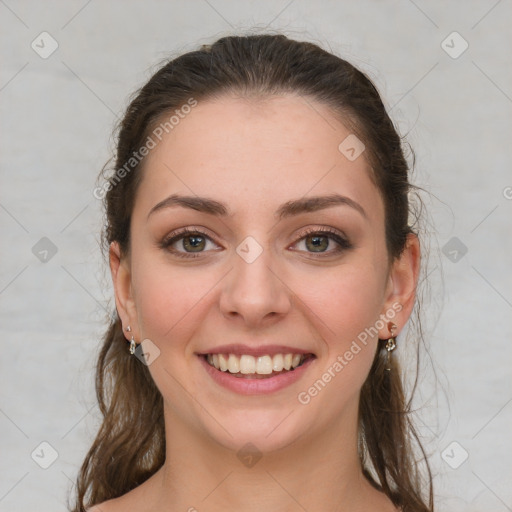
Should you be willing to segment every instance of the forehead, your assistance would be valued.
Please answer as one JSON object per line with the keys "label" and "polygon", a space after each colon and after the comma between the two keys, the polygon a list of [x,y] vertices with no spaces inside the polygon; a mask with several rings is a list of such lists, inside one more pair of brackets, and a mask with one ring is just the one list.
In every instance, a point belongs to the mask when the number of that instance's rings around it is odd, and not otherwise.
{"label": "forehead", "polygon": [[228,203],[232,211],[238,213],[262,206],[273,208],[285,201],[309,195],[319,195],[336,192],[348,196],[361,203],[371,216],[380,217],[383,213],[379,194],[370,178],[368,165],[364,152],[354,160],[349,159],[338,147],[353,133],[335,117],[328,107],[314,100],[294,95],[283,95],[256,99],[225,96],[201,102],[180,118],[145,159],[142,180],[136,199],[136,208],[148,211],[153,205],[173,193],[214,197]]}

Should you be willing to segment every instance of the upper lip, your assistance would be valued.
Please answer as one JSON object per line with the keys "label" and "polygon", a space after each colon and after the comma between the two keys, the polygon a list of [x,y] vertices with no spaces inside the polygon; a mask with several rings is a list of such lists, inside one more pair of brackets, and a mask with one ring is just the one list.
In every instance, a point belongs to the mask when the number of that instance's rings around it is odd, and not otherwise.
{"label": "upper lip", "polygon": [[217,354],[221,354],[250,355],[257,357],[267,355],[272,356],[276,354],[286,354],[290,353],[295,354],[312,354],[314,355],[312,351],[304,349],[282,345],[251,346],[243,344],[231,344],[214,347],[198,353],[198,355]]}

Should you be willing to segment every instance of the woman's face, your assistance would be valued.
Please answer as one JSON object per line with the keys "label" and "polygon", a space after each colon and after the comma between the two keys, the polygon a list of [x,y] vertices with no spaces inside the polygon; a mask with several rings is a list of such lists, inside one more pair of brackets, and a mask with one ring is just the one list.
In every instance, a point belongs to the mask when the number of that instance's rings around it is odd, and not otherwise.
{"label": "woman's face", "polygon": [[[321,104],[291,94],[262,100],[246,100],[228,97],[201,102],[170,131],[147,157],[131,220],[131,258],[117,261],[115,243],[111,255],[117,305],[124,325],[131,324],[134,336],[153,355],[148,368],[165,401],[166,420],[235,450],[251,442],[261,451],[281,448],[304,436],[308,439],[330,432],[355,432],[359,391],[367,376],[377,347],[377,337],[389,338],[388,320],[402,327],[411,311],[404,298],[413,288],[410,260],[389,267],[385,238],[383,201],[371,180],[364,151],[354,159],[360,149],[352,137],[339,146],[351,133]],[[266,373],[254,378],[251,355],[262,373],[288,353],[314,354],[302,367],[271,377]],[[240,355],[247,379],[209,366],[202,354],[232,353]],[[234,372],[239,358],[232,358],[231,367]]]}

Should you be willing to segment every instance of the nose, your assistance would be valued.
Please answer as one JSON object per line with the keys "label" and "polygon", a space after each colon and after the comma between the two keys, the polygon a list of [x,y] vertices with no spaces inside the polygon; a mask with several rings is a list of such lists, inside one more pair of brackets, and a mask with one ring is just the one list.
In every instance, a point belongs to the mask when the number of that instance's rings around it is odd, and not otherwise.
{"label": "nose", "polygon": [[254,327],[265,327],[277,321],[288,313],[291,307],[291,292],[279,275],[271,256],[266,248],[254,261],[246,260],[237,253],[233,254],[234,267],[223,282],[223,287],[220,297],[220,308],[223,315],[231,321],[236,320],[247,326]]}

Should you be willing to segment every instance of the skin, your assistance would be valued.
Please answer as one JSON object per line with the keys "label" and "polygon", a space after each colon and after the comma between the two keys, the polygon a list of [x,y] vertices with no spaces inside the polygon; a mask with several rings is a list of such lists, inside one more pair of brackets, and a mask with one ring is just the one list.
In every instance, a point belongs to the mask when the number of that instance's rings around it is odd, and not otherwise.
{"label": "skin", "polygon": [[[149,339],[161,352],[148,369],[164,398],[167,452],[166,464],[152,478],[126,495],[94,507],[91,512],[142,511],[246,511],[395,511],[393,504],[362,477],[357,454],[357,418],[359,394],[377,350],[378,339],[391,337],[387,323],[308,404],[301,404],[296,397],[311,386],[348,349],[359,334],[400,303],[401,307],[392,320],[401,331],[413,308],[420,256],[418,240],[411,234],[401,258],[391,263],[386,252],[383,201],[371,179],[365,154],[350,162],[337,147],[351,133],[322,103],[290,94],[257,100],[225,96],[200,103],[148,154],[132,217],[130,255],[122,255],[115,241],[109,251],[117,308],[124,326],[130,325],[136,341]],[[218,386],[203,368],[195,354],[226,343],[281,344],[307,349],[318,357],[299,381],[270,395],[243,396]],[[364,209],[365,216],[349,205],[339,205],[278,220],[273,213],[286,201],[336,193],[349,197]],[[159,245],[163,238],[183,227],[200,228],[209,236],[204,251],[194,259],[181,258]],[[224,203],[232,214],[222,217],[179,206],[164,208],[147,217],[153,207],[171,194],[207,197]],[[336,253],[337,241],[328,238],[327,253],[317,253],[303,233],[307,229],[331,228],[345,235],[353,246]],[[238,255],[235,248],[249,235],[263,248],[258,258],[250,264]],[[248,441],[255,445],[263,457],[251,468],[242,465],[236,454]],[[186,254],[182,239],[173,244],[174,249]]]}

